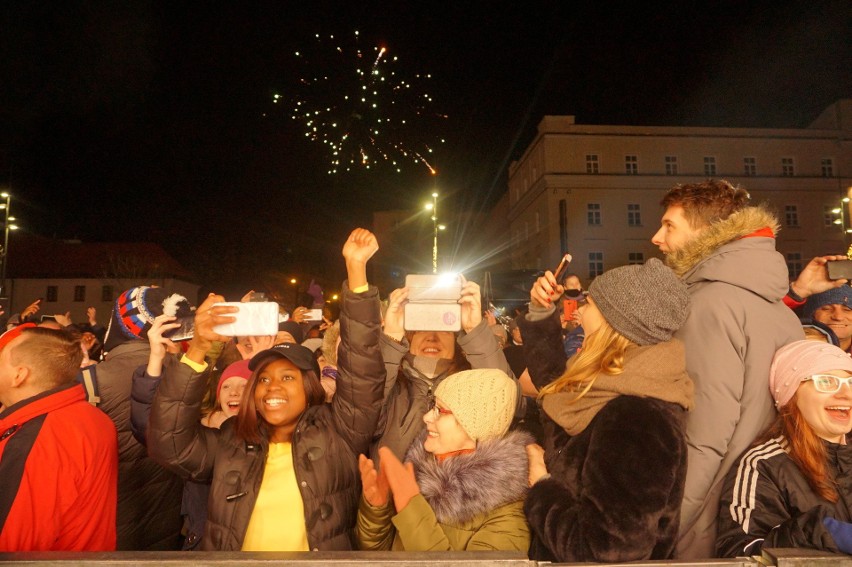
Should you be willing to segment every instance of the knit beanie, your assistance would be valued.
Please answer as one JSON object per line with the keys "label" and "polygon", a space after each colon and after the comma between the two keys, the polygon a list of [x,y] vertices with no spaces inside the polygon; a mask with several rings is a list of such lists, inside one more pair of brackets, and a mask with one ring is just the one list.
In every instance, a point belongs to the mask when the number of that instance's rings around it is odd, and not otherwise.
{"label": "knit beanie", "polygon": [[475,441],[501,437],[507,432],[515,411],[518,388],[515,382],[503,371],[496,369],[477,369],[459,372],[448,377],[439,384],[434,392],[435,398],[451,411],[458,422],[468,435]]}
{"label": "knit beanie", "polygon": [[812,317],[814,312],[819,308],[825,305],[838,304],[852,308],[852,287],[845,284],[839,287],[809,296],[803,309],[803,317]]}
{"label": "knit beanie", "polygon": [[675,331],[679,329],[687,317],[689,298],[686,285],[667,267],[659,259],[653,258],[641,265],[629,265],[610,270],[596,277],[589,289],[589,294],[608,324],[619,333],[641,346],[651,345],[669,340]]}
{"label": "knit beanie", "polygon": [[237,377],[247,380],[251,377],[252,372],[249,368],[250,360],[241,360],[228,365],[222,373],[217,386],[216,397],[219,398],[222,387],[225,381],[233,377]]}
{"label": "knit beanie", "polygon": [[797,390],[803,379],[814,374],[837,370],[845,370],[852,373],[852,359],[849,354],[836,346],[812,340],[800,340],[786,345],[777,351],[770,368],[769,385],[776,407],[780,408],[789,402]]}
{"label": "knit beanie", "polygon": [[133,340],[147,340],[147,333],[156,317],[163,314],[177,317],[179,322],[183,319],[190,319],[194,317],[195,307],[190,304],[186,298],[179,294],[173,294],[160,287],[138,286],[122,292],[115,300],[109,324],[104,342],[104,348],[107,352],[120,344]]}

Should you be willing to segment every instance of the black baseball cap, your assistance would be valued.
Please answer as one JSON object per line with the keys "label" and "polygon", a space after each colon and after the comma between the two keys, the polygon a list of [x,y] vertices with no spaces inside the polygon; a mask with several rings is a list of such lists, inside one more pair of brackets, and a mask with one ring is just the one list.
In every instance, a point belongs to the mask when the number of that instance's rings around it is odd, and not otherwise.
{"label": "black baseball cap", "polygon": [[313,370],[318,377],[320,373],[318,364],[315,359],[311,350],[306,347],[296,344],[288,343],[284,343],[262,351],[253,356],[249,363],[249,369],[254,371],[262,365],[274,359],[286,359],[302,370]]}

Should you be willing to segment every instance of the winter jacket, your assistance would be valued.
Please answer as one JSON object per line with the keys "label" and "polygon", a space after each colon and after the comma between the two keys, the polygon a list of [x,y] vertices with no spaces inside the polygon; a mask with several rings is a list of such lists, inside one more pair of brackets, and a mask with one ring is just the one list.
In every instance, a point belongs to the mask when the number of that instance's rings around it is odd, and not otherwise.
{"label": "winter jacket", "polygon": [[0,551],[110,551],[115,549],[116,541],[115,519],[116,515],[118,464],[118,446],[115,427],[107,416],[87,402],[84,388],[75,382],[37,395],[9,407],[0,413]]}
{"label": "winter jacket", "polygon": [[686,322],[675,335],[686,347],[688,372],[695,384],[695,408],[688,417],[689,466],[681,518],[681,529],[676,557],[687,559],[712,557],[714,549],[719,499],[726,474],[746,448],[770,425],[776,413],[767,385],[770,365],[774,354],[781,346],[804,337],[800,322],[782,300],[789,288],[788,271],[783,257],[775,250],[775,239],[767,236],[750,236],[767,227],[777,234],[777,221],[773,215],[759,207],[748,207],[724,220],[714,223],[675,253],[668,256],[667,262],[689,287],[690,311]]}
{"label": "winter jacket", "polygon": [[[387,446],[397,455],[404,455],[412,444],[425,429],[423,416],[430,406],[434,390],[448,374],[443,373],[431,379],[416,370],[408,363],[411,357],[406,357],[409,351],[409,343],[407,339],[397,342],[382,333],[381,342],[381,352],[385,365],[388,379],[385,389],[385,398],[372,446],[371,454],[374,461],[378,463],[378,447]],[[494,368],[502,370],[513,377],[511,369],[495,336],[484,319],[469,333],[461,333],[457,340],[457,347],[461,348],[473,369]]]}
{"label": "winter jacket", "polygon": [[759,555],[762,547],[793,548],[811,548],[823,551],[839,552],[833,539],[823,524],[823,518],[829,516],[844,522],[852,522],[852,446],[825,442],[828,459],[828,475],[836,481],[839,498],[836,504],[825,500],[812,489],[798,466],[787,453],[787,441],[781,436],[755,446],[743,455],[737,467],[732,468],[725,481],[720,504],[716,550],[718,556],[727,557]]}
{"label": "winter jacket", "polygon": [[[564,562],[622,562],[647,559],[669,559],[674,552],[686,471],[686,411],[679,405],[653,398],[621,395],[608,402],[579,434],[571,436],[542,410],[541,414],[545,435],[545,461],[550,477],[538,481],[528,492],[525,511],[532,535],[530,557],[534,560]],[[543,319],[533,311],[520,323],[525,342],[527,366],[534,384],[540,389],[564,373],[566,358],[561,344],[559,316],[550,308]],[[667,375],[683,374],[684,362],[659,370]],[[653,349],[666,348],[655,344],[647,348],[643,356],[653,358]],[[626,360],[622,376],[629,380],[630,363]]]}
{"label": "winter jacket", "polygon": [[454,456],[440,462],[423,448],[423,441],[414,443],[405,460],[412,462],[420,491],[400,513],[395,513],[392,497],[386,507],[374,507],[361,498],[356,536],[361,550],[426,551],[514,550],[528,552],[530,534],[523,512],[523,500],[528,488],[528,463],[525,446],[533,441],[526,433],[511,432],[504,438],[481,442],[473,453]]}
{"label": "winter jacket", "polygon": [[105,361],[97,365],[96,369],[100,400],[98,407],[112,419],[118,432],[119,452],[117,533],[117,550],[176,550],[181,548],[180,535],[183,522],[180,512],[183,484],[181,479],[149,458],[145,447],[136,441],[131,432],[130,423],[130,400],[133,372],[139,366],[147,363],[150,348],[146,340],[136,339],[118,345],[109,352]]}
{"label": "winter jacket", "polygon": [[[355,547],[352,535],[361,489],[357,455],[367,452],[381,404],[385,374],[379,350],[380,314],[377,288],[373,287],[361,294],[353,294],[345,283],[342,303],[337,392],[331,403],[308,407],[299,419],[292,437],[292,448],[296,479],[302,494],[308,544],[312,550],[350,550]],[[194,372],[186,363],[168,363],[153,404],[148,431],[149,451],[153,458],[185,477],[197,481],[211,481],[207,523],[201,545],[202,550],[236,551],[241,549],[262,481],[268,449],[267,443],[249,444],[239,439],[234,432],[235,419],[226,420],[218,431],[200,424],[200,405],[206,389],[205,375]]]}
{"label": "winter jacket", "polygon": [[[184,539],[182,549],[186,551],[196,549],[199,545],[203,534],[207,516],[207,508],[210,486],[207,482],[203,482],[185,481],[181,501],[181,515],[185,518]],[[134,372],[131,399],[131,430],[135,439],[141,444],[147,447],[147,428],[152,403],[162,376],[152,377],[147,372],[147,364],[138,367]]]}

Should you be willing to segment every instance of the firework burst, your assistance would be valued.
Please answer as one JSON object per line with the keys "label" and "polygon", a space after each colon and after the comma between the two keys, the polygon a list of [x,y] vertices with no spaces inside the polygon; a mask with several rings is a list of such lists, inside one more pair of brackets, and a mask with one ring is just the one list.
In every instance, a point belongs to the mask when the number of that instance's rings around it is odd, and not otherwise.
{"label": "firework burst", "polygon": [[407,79],[398,65],[398,58],[383,46],[361,47],[357,30],[351,37],[341,40],[332,36],[316,35],[310,49],[294,53],[300,68],[299,82],[291,94],[274,94],[273,103],[291,105],[290,117],[301,125],[307,139],[323,145],[329,156],[329,173],[334,174],[358,168],[370,169],[386,166],[400,173],[407,164],[425,168],[432,174],[436,173],[431,163],[435,146],[443,141],[437,133],[445,116],[430,110],[433,100],[427,89],[431,74],[418,74]]}

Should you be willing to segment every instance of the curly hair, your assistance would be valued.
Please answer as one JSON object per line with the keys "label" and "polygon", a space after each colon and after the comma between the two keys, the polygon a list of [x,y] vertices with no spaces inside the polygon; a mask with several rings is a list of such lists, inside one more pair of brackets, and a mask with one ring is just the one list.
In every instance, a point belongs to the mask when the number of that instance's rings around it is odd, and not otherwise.
{"label": "curly hair", "polygon": [[700,183],[690,184],[679,184],[669,190],[660,203],[666,209],[672,206],[679,206],[683,208],[684,216],[691,227],[697,229],[727,218],[732,214],[748,206],[750,201],[750,195],[745,189],[735,186],[724,180],[708,180]]}

